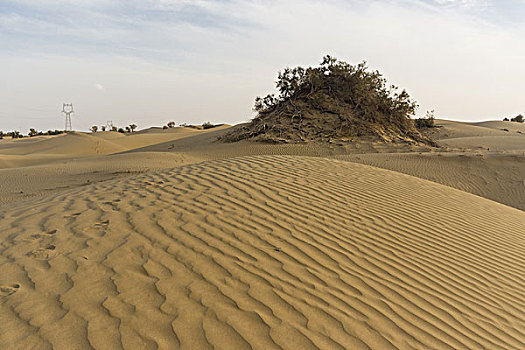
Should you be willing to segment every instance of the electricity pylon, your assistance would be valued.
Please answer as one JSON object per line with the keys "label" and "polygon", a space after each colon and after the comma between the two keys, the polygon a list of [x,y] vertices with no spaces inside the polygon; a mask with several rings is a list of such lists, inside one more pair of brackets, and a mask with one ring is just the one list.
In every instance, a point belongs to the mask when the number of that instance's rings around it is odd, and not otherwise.
{"label": "electricity pylon", "polygon": [[65,115],[65,131],[72,131],[71,114],[74,112],[72,103],[64,103],[63,106],[63,111],[62,111]]}

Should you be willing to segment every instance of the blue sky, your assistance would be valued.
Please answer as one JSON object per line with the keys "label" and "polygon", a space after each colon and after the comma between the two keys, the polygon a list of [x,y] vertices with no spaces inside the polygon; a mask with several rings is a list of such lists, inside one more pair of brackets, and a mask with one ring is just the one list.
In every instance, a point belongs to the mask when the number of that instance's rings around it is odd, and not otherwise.
{"label": "blue sky", "polygon": [[418,112],[423,115],[427,109],[435,109],[438,117],[460,120],[500,119],[504,116],[525,112],[525,99],[522,92],[525,79],[525,49],[524,0],[329,0],[325,1],[199,0],[1,0],[0,8],[0,129],[63,128],[63,118],[60,113],[62,102],[74,102],[73,127],[84,130],[112,119],[115,124],[124,125],[133,122],[142,127],[161,125],[171,119],[179,123],[225,122],[236,123],[251,119],[254,96],[272,92],[277,71],[287,66],[317,64],[323,55],[330,54],[353,63],[366,60],[372,69],[378,69],[393,83],[407,89],[421,106]]}

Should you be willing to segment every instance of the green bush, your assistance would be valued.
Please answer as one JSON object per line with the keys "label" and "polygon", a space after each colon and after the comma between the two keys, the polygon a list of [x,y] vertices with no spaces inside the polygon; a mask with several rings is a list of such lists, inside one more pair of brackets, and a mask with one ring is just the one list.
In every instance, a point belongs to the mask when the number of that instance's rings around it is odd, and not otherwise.
{"label": "green bush", "polygon": [[429,128],[431,128],[435,126],[434,123],[434,118],[417,118],[419,119],[415,119],[415,124],[418,129]]}
{"label": "green bush", "polygon": [[415,119],[415,122],[416,128],[420,129],[427,128],[431,128],[435,127],[435,117],[434,110],[432,110],[426,112],[426,116],[423,118],[419,118]]}
{"label": "green bush", "polygon": [[319,66],[306,68],[300,67],[286,68],[278,73],[276,84],[278,94],[269,94],[264,97],[257,97],[253,108],[258,114],[249,124],[234,129],[220,139],[230,142],[254,138],[264,141],[273,140],[292,140],[300,143],[306,140],[327,140],[369,135],[379,137],[386,140],[415,140],[427,142],[427,138],[418,132],[411,117],[418,106],[405,90],[399,90],[395,85],[388,85],[386,79],[377,71],[370,71],[365,62],[353,65],[326,55]]}
{"label": "green bush", "polygon": [[354,66],[327,55],[323,59],[319,67],[310,67],[306,69],[302,67],[286,68],[278,74],[276,85],[280,96],[270,94],[263,98],[257,97],[255,101],[254,110],[260,113],[267,113],[272,111],[276,105],[290,99],[295,99],[304,95],[310,97],[317,92],[322,92],[322,95],[317,94],[316,99],[323,99],[324,95],[353,105],[356,111],[367,119],[374,120],[384,117],[401,117],[404,121],[408,115],[413,115],[417,106],[416,102],[411,100],[405,89],[398,93],[398,88],[393,85],[388,86],[385,78],[377,71],[369,71],[365,61]]}

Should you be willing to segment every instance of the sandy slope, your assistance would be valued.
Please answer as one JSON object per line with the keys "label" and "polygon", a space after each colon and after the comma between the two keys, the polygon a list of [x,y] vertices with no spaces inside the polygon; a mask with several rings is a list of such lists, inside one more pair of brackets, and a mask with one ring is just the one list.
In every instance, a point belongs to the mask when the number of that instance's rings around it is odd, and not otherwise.
{"label": "sandy slope", "polygon": [[518,132],[525,133],[525,123],[521,123],[505,121],[483,121],[485,122],[481,122],[473,123],[473,125],[500,130],[512,133],[513,132]]}
{"label": "sandy slope", "polygon": [[173,170],[91,185],[50,197],[0,208],[0,299],[0,348],[79,349],[98,348],[225,349],[250,348],[325,349],[523,349],[525,345],[525,240],[523,212],[452,188],[397,173],[362,165],[320,158],[281,156],[257,156],[205,162],[179,167]]}
{"label": "sandy slope", "polygon": [[337,156],[334,158],[370,165],[403,173],[429,180],[505,204],[525,211],[525,156],[508,154],[458,153],[419,153],[399,153],[353,154]]}
{"label": "sandy slope", "polygon": [[[10,161],[9,169],[0,169],[0,204],[47,194],[90,183],[129,176],[138,172],[155,171],[193,162],[251,155],[292,155],[334,157],[397,171],[430,180],[525,210],[525,156],[523,152],[508,150],[496,152],[478,148],[474,151],[432,152],[425,148],[402,145],[395,146],[365,141],[348,145],[328,144],[285,144],[275,145],[246,142],[230,144],[219,143],[215,140],[227,130],[227,126],[203,131],[188,128],[160,129],[145,130],[130,136],[114,133],[102,133],[82,135],[83,139],[92,140],[105,139],[129,150],[121,154],[107,155],[60,155],[44,153],[16,155],[4,155],[0,146],[0,164]],[[499,145],[510,144],[509,149],[521,148],[513,135],[497,129],[505,122],[485,122],[486,127],[450,121],[437,121],[441,127],[432,131],[444,142],[450,134],[456,141],[483,135],[502,137],[506,141]],[[66,141],[77,139],[62,137],[61,149],[73,149]],[[13,142],[19,146],[34,143],[33,139],[24,139]],[[10,151],[21,153],[28,151],[16,150],[8,140]],[[20,167],[16,168],[16,162],[11,157],[19,157]]]}
{"label": "sandy slope", "polygon": [[129,136],[115,133],[75,134],[0,142],[0,230],[0,349],[119,349],[176,348],[195,349],[280,348],[291,349],[525,349],[525,214],[525,203],[525,149],[520,125],[501,122],[465,123],[438,121],[440,127],[431,131],[450,151],[364,141],[351,144],[298,144],[274,145],[243,142],[232,144],[217,143],[215,139],[227,130],[227,126],[206,131],[184,128],[165,130],[152,128]]}
{"label": "sandy slope", "polygon": [[43,164],[18,168],[0,169],[0,205],[42,196],[52,193],[56,193],[68,189],[117,178],[122,178],[132,176],[138,173],[142,173],[170,168],[180,165],[196,162],[202,160],[186,154],[143,152],[141,153],[121,154],[85,157],[68,161],[55,161],[49,164]]}
{"label": "sandy slope", "polygon": [[502,129],[514,126],[518,126],[518,123],[491,121],[486,122],[470,123],[446,120],[436,120],[435,123],[438,128],[432,130],[435,137],[439,139],[446,139],[466,137],[500,136],[510,135],[510,134]]}
{"label": "sandy slope", "polygon": [[[206,130],[198,130],[191,128],[178,127],[166,130],[147,130],[130,134],[123,134],[115,132],[100,132],[92,134],[75,132],[56,136],[43,136],[13,140],[1,140],[0,145],[0,169],[5,168],[29,166],[83,157],[87,156],[113,154],[165,142],[172,141],[191,136],[208,133],[212,129]],[[226,125],[217,129],[227,128]]]}
{"label": "sandy slope", "polygon": [[466,123],[442,120],[437,120],[436,124],[440,127],[431,131],[432,137],[439,139],[438,144],[454,149],[461,149],[482,150],[511,153],[516,154],[525,155],[525,124],[512,122],[494,121],[474,123]]}
{"label": "sandy slope", "polygon": [[[227,125],[203,131],[190,128],[176,128],[167,130],[157,129],[139,131],[130,136],[117,133],[72,134],[54,138],[36,138],[8,141],[0,151],[0,204],[36,197],[74,187],[115,178],[120,178],[140,172],[155,171],[200,161],[250,155],[266,155],[281,154],[315,156],[327,156],[355,152],[359,153],[378,152],[405,152],[413,150],[412,146],[402,145],[394,147],[383,144],[366,142],[344,147],[336,145],[300,144],[275,145],[246,142],[227,144],[217,142],[217,137],[228,129]],[[104,142],[109,141],[128,151],[112,154],[94,154],[94,147],[100,139]],[[85,145],[85,150],[74,153],[80,139]],[[62,149],[72,154],[55,154]],[[44,142],[39,150],[34,144]],[[5,154],[10,152],[16,155]]]}

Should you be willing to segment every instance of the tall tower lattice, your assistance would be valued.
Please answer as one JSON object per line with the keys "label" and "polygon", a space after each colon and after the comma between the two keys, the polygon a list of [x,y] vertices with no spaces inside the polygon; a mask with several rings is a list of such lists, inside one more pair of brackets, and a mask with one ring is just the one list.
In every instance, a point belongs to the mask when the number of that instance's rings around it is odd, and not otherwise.
{"label": "tall tower lattice", "polygon": [[63,106],[63,111],[62,111],[65,115],[65,131],[72,131],[71,114],[74,112],[72,103],[64,103]]}

